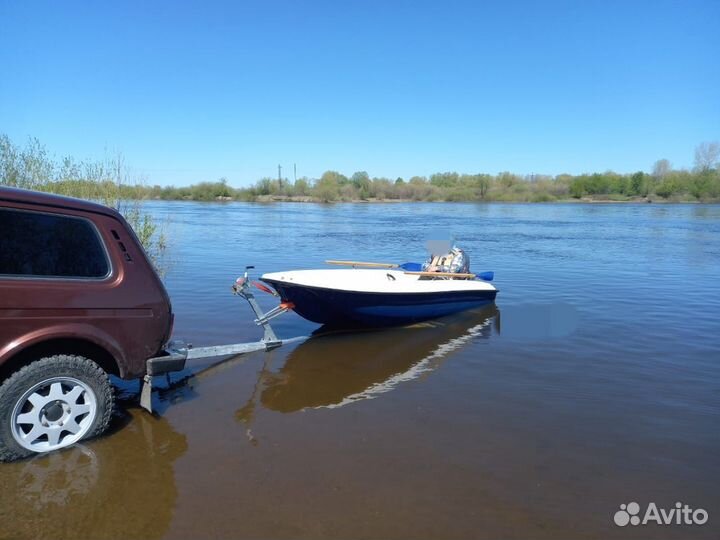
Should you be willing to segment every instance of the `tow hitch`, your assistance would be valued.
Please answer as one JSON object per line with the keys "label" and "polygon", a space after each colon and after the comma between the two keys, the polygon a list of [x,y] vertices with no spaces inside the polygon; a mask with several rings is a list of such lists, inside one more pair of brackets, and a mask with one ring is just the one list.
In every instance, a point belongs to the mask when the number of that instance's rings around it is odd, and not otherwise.
{"label": "tow hitch", "polygon": [[248,276],[249,271],[255,267],[247,265],[243,277],[237,279],[232,288],[233,294],[240,296],[248,302],[255,315],[254,323],[263,328],[263,338],[258,341],[195,348],[191,345],[178,340],[170,341],[162,355],[148,359],[146,363],[146,373],[143,378],[140,399],[140,406],[152,414],[152,387],[153,377],[184,369],[188,360],[227,356],[234,356],[240,354],[264,350],[269,351],[289,343],[304,340],[307,336],[300,336],[283,340],[279,339],[268,321],[294,308],[291,303],[282,303],[278,306],[265,313],[257,302],[251,289],[251,284],[261,290],[275,296],[280,296],[275,292],[259,282],[251,282]]}

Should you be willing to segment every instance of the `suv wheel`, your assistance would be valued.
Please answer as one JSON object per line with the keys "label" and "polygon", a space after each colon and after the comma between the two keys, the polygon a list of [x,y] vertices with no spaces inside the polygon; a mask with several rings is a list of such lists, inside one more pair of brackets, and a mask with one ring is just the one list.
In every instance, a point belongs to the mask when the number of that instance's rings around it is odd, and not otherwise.
{"label": "suv wheel", "polygon": [[69,446],[81,440],[98,435],[107,428],[113,411],[114,399],[113,389],[105,371],[92,361],[81,356],[57,355],[38,360],[17,371],[0,386],[0,461],[10,461],[37,453],[48,452]]}

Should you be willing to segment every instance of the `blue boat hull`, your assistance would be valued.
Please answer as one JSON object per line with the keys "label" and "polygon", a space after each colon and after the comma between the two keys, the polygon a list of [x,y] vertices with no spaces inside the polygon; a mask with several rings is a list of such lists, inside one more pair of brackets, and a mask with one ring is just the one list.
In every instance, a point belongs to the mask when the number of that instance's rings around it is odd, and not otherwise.
{"label": "blue boat hull", "polygon": [[404,325],[445,316],[482,306],[494,302],[498,290],[440,292],[434,293],[399,293],[393,294],[346,291],[342,290],[291,284],[275,280],[262,278],[280,294],[282,301],[294,304],[293,310],[304,318],[317,323],[343,327],[362,326],[374,327]]}

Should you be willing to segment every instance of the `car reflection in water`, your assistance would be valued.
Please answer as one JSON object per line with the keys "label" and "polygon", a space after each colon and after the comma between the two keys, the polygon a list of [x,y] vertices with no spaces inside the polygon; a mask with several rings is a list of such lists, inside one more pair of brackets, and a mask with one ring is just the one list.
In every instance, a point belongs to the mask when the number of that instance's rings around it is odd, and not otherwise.
{"label": "car reflection in water", "polygon": [[339,407],[365,399],[371,399],[391,390],[403,382],[415,379],[435,369],[455,351],[471,340],[488,338],[494,331],[500,333],[500,320],[498,308],[494,304],[477,310],[401,328],[356,332],[334,333],[322,327],[290,354],[280,370],[273,372],[266,361],[250,398],[236,413],[236,417],[248,426],[252,421],[257,401],[267,409],[284,413],[290,413],[310,408],[328,408]]}
{"label": "car reflection in water", "polygon": [[167,421],[134,409],[114,426],[116,432],[108,436],[60,451],[38,456],[21,462],[5,464],[0,470],[0,538],[160,538],[166,533],[178,498],[172,463],[188,449],[185,436],[175,432]]}

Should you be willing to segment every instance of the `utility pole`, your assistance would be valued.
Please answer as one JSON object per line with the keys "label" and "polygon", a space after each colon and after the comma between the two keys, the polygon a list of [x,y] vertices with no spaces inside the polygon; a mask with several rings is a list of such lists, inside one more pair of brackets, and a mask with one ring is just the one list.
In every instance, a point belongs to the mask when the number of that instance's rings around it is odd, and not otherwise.
{"label": "utility pole", "polygon": [[278,164],[278,178],[279,188],[282,189],[282,183],[281,170],[282,168],[280,164]]}
{"label": "utility pole", "polygon": [[297,180],[297,168],[295,162],[294,164],[294,181],[296,184]]}

